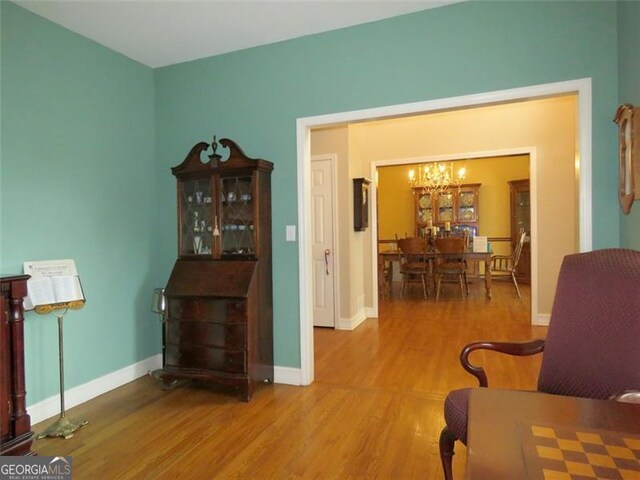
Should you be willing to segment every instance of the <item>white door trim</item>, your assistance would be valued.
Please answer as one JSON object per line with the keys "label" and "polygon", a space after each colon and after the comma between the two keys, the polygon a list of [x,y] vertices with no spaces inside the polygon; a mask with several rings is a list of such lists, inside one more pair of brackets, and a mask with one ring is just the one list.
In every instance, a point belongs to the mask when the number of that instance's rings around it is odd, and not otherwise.
{"label": "white door trim", "polygon": [[333,300],[334,304],[334,328],[336,328],[340,320],[340,293],[339,268],[340,270],[338,235],[339,228],[337,211],[338,203],[338,181],[337,154],[324,154],[311,156],[310,162],[326,160],[330,161],[332,174],[332,197],[333,207],[332,209],[333,235],[332,241],[333,245],[333,276],[334,296]]}
{"label": "white door trim", "polygon": [[312,383],[314,378],[314,352],[313,345],[312,308],[311,245],[309,241],[311,225],[310,206],[310,132],[311,128],[359,121],[430,112],[434,111],[514,101],[521,101],[550,96],[574,93],[578,93],[578,138],[579,162],[579,200],[579,243],[580,251],[592,250],[592,94],[591,77],[575,80],[490,92],[346,112],[299,118],[296,122],[297,156],[298,217],[299,233],[299,280],[301,384],[306,385]]}

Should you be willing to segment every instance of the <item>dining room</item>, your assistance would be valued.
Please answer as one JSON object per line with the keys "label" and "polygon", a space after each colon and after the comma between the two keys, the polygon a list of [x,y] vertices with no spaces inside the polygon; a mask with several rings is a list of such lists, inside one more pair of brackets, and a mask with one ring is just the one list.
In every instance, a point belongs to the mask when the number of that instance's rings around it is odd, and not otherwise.
{"label": "dining room", "polygon": [[[378,287],[380,296],[397,296],[404,298],[422,294],[425,300],[452,301],[465,300],[467,295],[485,295],[488,299],[492,298],[492,282],[505,280],[513,284],[515,296],[522,298],[522,289],[530,291],[531,277],[531,244],[529,161],[529,155],[507,155],[505,156],[378,167],[376,174],[378,239]],[[441,287],[437,289],[438,265],[443,263],[445,244],[456,245],[457,240],[460,245],[450,252],[448,259],[463,258],[460,273],[464,278],[464,288],[456,289],[456,282],[441,282]],[[454,272],[447,271],[456,264],[449,261],[439,269],[446,281]],[[412,254],[400,247],[411,241],[419,248]],[[522,307],[529,311],[529,304],[522,302]],[[456,249],[460,250],[460,256],[455,257]]]}

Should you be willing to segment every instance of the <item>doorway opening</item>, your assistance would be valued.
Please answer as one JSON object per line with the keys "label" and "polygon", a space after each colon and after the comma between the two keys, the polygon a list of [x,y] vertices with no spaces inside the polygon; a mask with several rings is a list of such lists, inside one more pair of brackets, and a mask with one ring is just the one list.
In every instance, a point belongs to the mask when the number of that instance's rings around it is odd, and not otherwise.
{"label": "doorway opening", "polygon": [[[537,265],[537,260],[531,261],[531,244],[536,232],[531,227],[531,218],[536,219],[536,203],[530,201],[530,172],[536,170],[535,161],[531,165],[529,152],[498,156],[475,156],[442,161],[437,164],[451,167],[454,172],[464,171],[464,178],[440,193],[428,191],[420,185],[410,185],[410,172],[414,173],[429,164],[427,159],[419,163],[375,162],[377,235],[373,236],[378,252],[378,298],[403,298],[401,288],[400,259],[397,248],[398,239],[409,237],[424,237],[433,249],[433,227],[439,229],[437,236],[462,236],[466,241],[468,250],[473,250],[473,240],[475,236],[486,238],[491,254],[509,258],[515,251],[521,227],[525,229],[525,245],[520,256],[517,281],[528,291],[531,283],[531,265]],[[468,261],[466,271],[470,283],[481,285],[470,290],[473,295],[481,296],[486,292],[482,284],[486,272],[484,261]],[[536,311],[532,312],[530,302],[521,301],[513,307],[526,310],[527,324],[536,316]],[[499,272],[492,276],[494,287],[500,279],[512,281]],[[427,278],[427,290],[435,292],[432,275]],[[502,257],[501,266],[507,266],[508,261]]]}
{"label": "doorway opening", "polygon": [[[520,227],[524,226],[527,233],[525,256],[519,277],[524,284],[531,285],[531,303],[525,304],[531,324],[545,324],[544,320],[538,321],[537,280],[537,195],[537,153],[535,148],[517,148],[510,150],[479,152],[466,152],[464,156],[458,154],[414,159],[398,159],[372,162],[371,167],[376,183],[377,194],[375,199],[377,215],[373,227],[373,247],[380,251],[393,250],[397,238],[425,235],[425,225],[434,225],[443,230],[446,222],[451,230],[462,229],[467,231],[469,236],[485,237],[495,255],[510,255]],[[462,168],[466,171],[465,178],[457,193],[449,196],[447,206],[436,205],[435,211],[432,204],[420,206],[418,202],[424,200],[420,187],[410,189],[407,172],[429,162],[450,163],[455,164],[454,170]],[[524,220],[512,218],[515,206],[511,204],[511,181],[525,181],[529,187],[526,208],[526,224],[516,228],[512,223]],[[468,266],[468,274],[474,281],[486,275],[486,268],[483,262],[471,262]],[[451,199],[461,193],[469,194],[465,199],[473,201],[467,205],[460,205]],[[396,282],[400,281],[398,265],[391,264],[391,274]],[[574,199],[569,188],[565,193],[569,203]],[[384,257],[393,261],[393,257],[387,253]],[[573,182],[573,176],[568,176],[568,182]],[[469,238],[470,247],[474,241]]]}
{"label": "doorway opening", "polygon": [[[460,110],[464,108],[472,110],[478,107],[484,107],[522,102],[562,95],[575,95],[577,115],[575,144],[579,152],[571,166],[579,176],[575,194],[579,199],[578,218],[574,224],[579,234],[576,249],[582,251],[591,249],[591,133],[590,129],[591,101],[591,86],[590,79],[579,80],[454,98],[351,112],[298,119],[297,124],[298,152],[298,185],[300,238],[299,236],[300,306],[300,345],[301,361],[300,384],[310,384],[313,380],[313,334],[310,295],[312,288],[310,236],[311,229],[309,172],[311,152],[311,129],[334,125],[343,125],[366,121],[396,118],[400,119],[408,115]],[[370,267],[374,265],[372,248],[368,247],[371,258]],[[375,195],[371,195],[372,209],[375,209]],[[350,177],[363,176],[358,172],[350,172]],[[370,272],[375,284],[376,268]],[[529,148],[535,155],[535,148]],[[532,172],[533,179],[536,172]]]}

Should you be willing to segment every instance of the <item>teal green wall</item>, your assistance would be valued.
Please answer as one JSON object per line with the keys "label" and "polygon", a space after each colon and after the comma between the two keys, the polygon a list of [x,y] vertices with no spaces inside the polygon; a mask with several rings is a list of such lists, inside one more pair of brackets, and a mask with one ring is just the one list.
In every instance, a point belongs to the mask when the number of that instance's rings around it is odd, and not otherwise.
{"label": "teal green wall", "polygon": [[[89,299],[85,309],[69,314],[65,329],[68,389],[160,352],[160,329],[149,307],[150,291],[165,282],[176,256],[175,182],[168,168],[180,163],[193,144],[216,135],[234,138],[250,156],[260,156],[276,163],[273,178],[275,359],[278,366],[300,366],[297,244],[284,241],[285,224],[297,224],[295,119],[302,117],[590,77],[593,81],[593,219],[595,248],[620,245],[620,231],[627,245],[638,239],[637,233],[628,233],[627,218],[619,219],[617,197],[616,134],[611,120],[618,102],[617,53],[618,6],[612,2],[523,2],[470,2],[164,68],[153,71],[9,3],[0,2],[1,54],[1,199],[0,264],[3,272],[19,273],[25,260],[75,258]],[[29,314],[26,323],[28,404],[58,393],[55,319]],[[622,79],[637,83],[638,67]]]}
{"label": "teal green wall", "polygon": [[[85,309],[67,314],[65,321],[66,388],[74,387],[158,353],[161,345],[159,323],[149,310],[151,292],[156,283],[152,281],[151,228],[157,217],[167,213],[155,205],[153,70],[4,1],[0,3],[2,88],[1,107],[1,193],[0,268],[3,273],[22,273],[22,261],[69,258],[75,259],[87,298]],[[25,322],[27,398],[29,405],[58,393],[57,330],[55,317],[28,313]]]}
{"label": "teal green wall", "polygon": [[[193,144],[216,135],[235,139],[249,155],[260,156],[274,162],[273,186],[275,362],[282,366],[300,366],[297,244],[284,242],[285,224],[297,224],[296,161],[296,118],[589,77],[593,78],[593,190],[594,248],[618,246],[620,226],[616,196],[611,194],[617,186],[617,169],[611,159],[616,150],[616,139],[611,120],[617,104],[617,4],[609,2],[467,2],[401,17],[158,69],[156,73],[156,121],[160,195],[157,199],[160,211],[174,210],[174,184],[168,168],[180,162]],[[155,254],[162,272],[167,277],[175,254],[174,216],[159,217]]]}
{"label": "teal green wall", "polygon": [[[630,103],[636,106],[640,105],[640,2],[634,1],[624,1],[618,3],[618,16],[619,28],[618,33],[619,85],[619,103]],[[621,214],[621,246],[640,250],[640,201],[635,201],[629,215]],[[640,176],[640,171],[635,173]]]}

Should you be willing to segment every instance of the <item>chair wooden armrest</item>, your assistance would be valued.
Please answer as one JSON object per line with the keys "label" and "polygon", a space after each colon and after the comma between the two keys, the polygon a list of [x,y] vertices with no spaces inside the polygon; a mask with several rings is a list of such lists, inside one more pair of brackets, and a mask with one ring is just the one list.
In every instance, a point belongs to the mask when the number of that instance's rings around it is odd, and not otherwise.
{"label": "chair wooden armrest", "polygon": [[541,339],[538,339],[526,342],[476,342],[466,345],[463,349],[460,355],[460,361],[464,369],[478,379],[480,387],[488,387],[488,380],[485,372],[482,367],[472,365],[469,360],[469,355],[476,350],[489,350],[515,356],[527,356],[540,353],[544,351],[545,340]]}
{"label": "chair wooden armrest", "polygon": [[611,397],[611,399],[621,402],[629,403],[640,404],[640,391],[636,390],[627,390]]}

